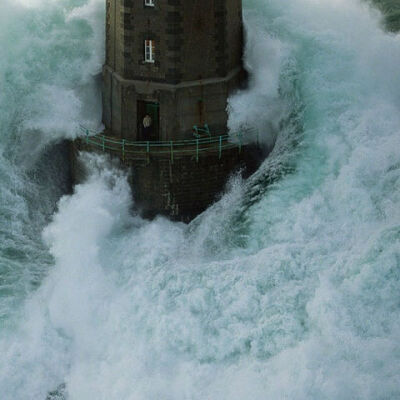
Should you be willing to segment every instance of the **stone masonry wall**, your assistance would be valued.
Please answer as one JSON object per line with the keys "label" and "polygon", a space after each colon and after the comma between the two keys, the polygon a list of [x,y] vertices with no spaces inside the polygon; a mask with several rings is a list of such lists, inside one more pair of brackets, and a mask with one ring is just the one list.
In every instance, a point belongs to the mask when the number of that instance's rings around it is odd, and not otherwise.
{"label": "stone masonry wall", "polygon": [[[106,0],[106,62],[103,72],[103,121],[108,130],[115,136],[137,141],[137,101],[156,102],[160,104],[160,140],[180,139],[190,134],[193,125],[209,124],[213,131],[220,133],[226,130],[227,115],[226,110],[228,96],[240,85],[242,65],[242,0],[155,0],[155,7],[146,7],[143,0]],[[156,45],[155,63],[144,63],[144,39],[153,39]]]}
{"label": "stone masonry wall", "polygon": [[[135,203],[143,216],[151,218],[160,214],[175,220],[189,221],[201,213],[219,198],[230,176],[240,169],[245,178],[253,173],[259,165],[263,155],[257,146],[243,146],[239,153],[239,148],[225,149],[220,159],[217,153],[200,153],[198,163],[193,155],[175,157],[173,161],[166,155],[151,155],[147,163],[145,160],[126,163],[120,160],[120,166],[129,170],[129,178]],[[71,168],[75,184],[81,182],[85,179],[85,170],[78,160],[79,151],[95,151],[101,154],[101,149],[86,146],[85,142],[77,140],[71,144]]]}
{"label": "stone masonry wall", "polygon": [[243,167],[246,176],[255,171],[259,162],[259,154],[257,149],[250,147],[244,147],[240,153],[237,148],[224,151],[220,160],[218,154],[208,155],[199,158],[198,162],[189,156],[175,159],[173,163],[168,159],[152,159],[148,165],[137,166],[131,165],[132,171],[131,183],[137,205],[144,215],[150,217],[159,214],[166,215],[175,220],[189,221],[202,212],[219,198],[230,176]]}
{"label": "stone masonry wall", "polygon": [[104,87],[103,102],[103,120],[106,126],[110,128],[115,136],[131,140],[137,140],[137,101],[141,100],[155,102],[160,104],[160,140],[177,140],[192,137],[192,125],[202,125],[207,122],[214,134],[222,134],[226,131],[227,117],[227,99],[240,85],[242,78],[240,71],[225,79],[206,81],[197,81],[196,84],[187,86],[183,85],[150,84],[140,81],[120,80],[110,69],[105,68],[103,72],[103,83]]}
{"label": "stone masonry wall", "polygon": [[[242,64],[242,25],[241,0],[155,0],[155,7],[146,7],[143,0],[106,0],[106,65],[125,79],[136,80],[148,80],[154,82],[163,82],[175,84],[184,81],[226,76],[229,71]],[[144,63],[144,39],[156,40],[156,60],[154,64]]]}

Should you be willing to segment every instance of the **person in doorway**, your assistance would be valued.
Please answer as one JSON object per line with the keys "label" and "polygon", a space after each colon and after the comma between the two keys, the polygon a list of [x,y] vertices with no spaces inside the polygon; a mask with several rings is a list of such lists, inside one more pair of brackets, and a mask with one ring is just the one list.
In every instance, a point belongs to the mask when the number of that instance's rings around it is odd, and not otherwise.
{"label": "person in doorway", "polygon": [[150,140],[151,130],[152,120],[150,116],[151,115],[146,114],[146,115],[143,119],[143,123],[142,121],[143,127],[143,134],[144,140]]}

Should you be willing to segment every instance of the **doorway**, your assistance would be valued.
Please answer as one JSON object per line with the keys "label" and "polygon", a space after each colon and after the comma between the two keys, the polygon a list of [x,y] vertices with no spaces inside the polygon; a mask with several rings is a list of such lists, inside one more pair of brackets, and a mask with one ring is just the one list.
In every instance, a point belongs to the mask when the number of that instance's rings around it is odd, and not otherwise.
{"label": "doorway", "polygon": [[160,107],[159,103],[143,101],[138,101],[137,105],[138,125],[138,141],[160,141],[159,122],[160,117],[159,112]]}

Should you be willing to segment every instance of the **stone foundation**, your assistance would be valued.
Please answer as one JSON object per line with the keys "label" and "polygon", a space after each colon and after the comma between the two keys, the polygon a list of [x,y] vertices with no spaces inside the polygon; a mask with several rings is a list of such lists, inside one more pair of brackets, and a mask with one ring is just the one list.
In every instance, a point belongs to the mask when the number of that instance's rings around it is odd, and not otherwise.
{"label": "stone foundation", "polygon": [[[193,219],[218,199],[229,178],[234,172],[239,171],[246,177],[255,171],[263,158],[260,149],[254,145],[247,145],[240,148],[225,149],[220,158],[217,152],[209,154],[201,154],[198,160],[192,155],[178,156],[172,161],[168,156],[151,155],[148,161],[134,161],[124,162],[120,160],[122,167],[130,170],[129,178],[136,206],[144,217],[151,218],[157,215],[164,215],[172,219],[187,222]],[[79,182],[83,177],[83,168],[79,164],[77,157],[79,150],[99,151],[86,145],[81,141],[77,141],[72,146],[72,163],[75,182]]]}

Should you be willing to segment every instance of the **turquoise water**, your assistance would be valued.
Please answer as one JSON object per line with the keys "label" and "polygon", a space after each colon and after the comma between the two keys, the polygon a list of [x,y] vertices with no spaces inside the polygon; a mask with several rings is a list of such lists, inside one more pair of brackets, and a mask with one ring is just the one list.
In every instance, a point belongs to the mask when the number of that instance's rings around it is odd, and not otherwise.
{"label": "turquoise water", "polygon": [[245,60],[252,77],[249,90],[230,98],[231,127],[247,122],[262,127],[265,142],[276,142],[275,150],[248,182],[233,178],[221,199],[189,226],[160,218],[147,222],[135,214],[126,177],[103,159],[87,155],[83,158],[92,172],[88,180],[69,194],[65,152],[54,144],[74,134],[77,120],[96,126],[101,121],[96,82],[103,58],[103,1],[82,1],[23,0],[11,3],[3,0],[0,6],[0,219],[0,399],[174,399],[254,399],[400,399],[400,269],[400,74],[400,36],[383,31],[379,13],[354,0],[246,0],[245,5],[248,40]]}

